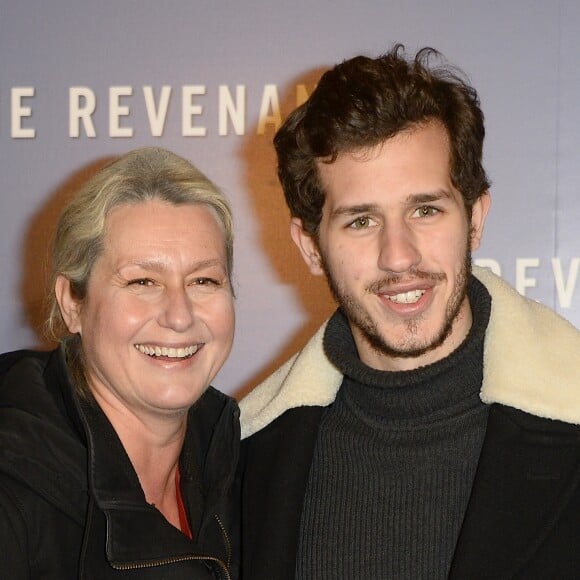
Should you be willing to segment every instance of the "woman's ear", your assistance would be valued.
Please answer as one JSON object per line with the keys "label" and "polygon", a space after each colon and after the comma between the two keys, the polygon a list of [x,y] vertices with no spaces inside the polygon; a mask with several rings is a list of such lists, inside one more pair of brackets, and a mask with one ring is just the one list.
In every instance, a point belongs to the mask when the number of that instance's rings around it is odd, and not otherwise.
{"label": "woman's ear", "polygon": [[82,328],[80,315],[81,305],[80,301],[73,296],[70,280],[63,275],[59,275],[56,280],[55,285],[55,293],[62,317],[69,331],[73,334],[82,333]]}

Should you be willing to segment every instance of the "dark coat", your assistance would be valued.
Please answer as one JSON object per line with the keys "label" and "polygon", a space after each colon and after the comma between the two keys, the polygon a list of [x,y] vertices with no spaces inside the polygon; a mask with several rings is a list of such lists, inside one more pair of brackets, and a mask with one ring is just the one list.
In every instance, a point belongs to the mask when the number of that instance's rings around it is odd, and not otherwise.
{"label": "dark coat", "polygon": [[238,405],[231,399],[210,387],[190,411],[186,439],[180,458],[181,490],[194,535],[193,542],[171,525],[157,509],[147,503],[135,472],[115,431],[100,408],[94,402],[80,401],[73,392],[61,351],[45,353],[21,351],[0,356],[0,576],[14,580],[41,578],[59,580],[76,578],[102,580],[109,578],[215,579],[237,577],[237,555],[231,552],[237,540],[237,501],[234,478],[239,448]]}
{"label": "dark coat", "polygon": [[[455,580],[502,579],[543,580],[550,579],[569,580],[580,578],[580,430],[578,426],[536,417],[501,405],[491,405],[486,435],[471,497],[455,553],[449,578]],[[302,407],[289,410],[275,421],[243,442],[243,453],[246,470],[242,495],[243,578],[249,580],[290,580],[294,578],[301,510],[323,407]]]}
{"label": "dark coat", "polygon": [[[468,507],[455,551],[450,576],[453,580],[504,579],[570,580],[580,578],[580,332],[548,309],[521,296],[497,277],[479,268],[473,271],[492,296],[491,315],[485,338],[481,400],[491,405],[486,434]],[[324,325],[301,351],[241,401],[243,486],[242,493],[242,567],[245,580],[281,580],[294,578],[299,529],[305,491],[322,412],[334,399],[344,377],[326,358],[323,347]]]}

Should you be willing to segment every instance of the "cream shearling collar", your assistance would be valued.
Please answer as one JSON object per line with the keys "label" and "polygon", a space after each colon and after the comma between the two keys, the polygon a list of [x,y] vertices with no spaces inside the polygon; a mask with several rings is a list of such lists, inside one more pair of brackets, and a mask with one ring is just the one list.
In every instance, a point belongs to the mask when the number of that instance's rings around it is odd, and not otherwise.
{"label": "cream shearling collar", "polygon": [[[486,287],[492,298],[491,314],[484,345],[484,376],[480,397],[485,404],[498,403],[516,408],[534,415],[580,425],[580,331],[548,308],[519,295],[516,290],[486,269],[474,267],[472,272]],[[263,428],[289,409],[302,406],[327,406],[332,403],[344,377],[327,359],[322,349],[326,322],[302,349],[240,402],[242,438],[248,437]]]}

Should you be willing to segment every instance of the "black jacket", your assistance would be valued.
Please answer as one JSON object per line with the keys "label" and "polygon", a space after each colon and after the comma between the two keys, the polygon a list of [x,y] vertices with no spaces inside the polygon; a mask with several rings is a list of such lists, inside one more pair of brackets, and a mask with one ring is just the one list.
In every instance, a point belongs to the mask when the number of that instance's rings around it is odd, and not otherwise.
{"label": "black jacket", "polygon": [[[485,439],[470,500],[449,575],[450,580],[544,580],[548,579],[569,580],[580,578],[580,430],[577,426],[540,418],[502,405],[492,405]],[[268,426],[243,442],[246,469],[243,496],[243,580],[294,580],[303,501],[323,407],[301,407],[289,410]]]}
{"label": "black jacket", "polygon": [[29,350],[0,355],[0,577],[12,579],[96,579],[119,578],[208,579],[237,577],[237,513],[237,496],[234,476],[239,446],[238,410],[235,401],[210,387],[190,411],[186,439],[180,458],[181,489],[194,537],[192,541],[166,521],[158,510],[147,503],[135,472],[115,431],[97,404],[78,399],[73,392],[61,351],[42,353]]}

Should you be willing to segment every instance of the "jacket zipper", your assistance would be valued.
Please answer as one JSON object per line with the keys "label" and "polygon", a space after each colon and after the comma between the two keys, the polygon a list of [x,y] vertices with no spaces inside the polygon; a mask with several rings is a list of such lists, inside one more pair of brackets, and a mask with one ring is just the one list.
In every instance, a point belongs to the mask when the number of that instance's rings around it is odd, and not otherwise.
{"label": "jacket zipper", "polygon": [[225,580],[231,580],[228,568],[224,562],[218,558],[210,556],[182,556],[180,557],[175,557],[138,563],[116,564],[111,564],[112,567],[118,570],[123,571],[142,569],[188,561],[210,561],[215,563],[222,569]]}
{"label": "jacket zipper", "polygon": [[214,518],[215,518],[221,530],[226,548],[227,559],[226,564],[228,570],[231,565],[232,549],[230,540],[226,529],[218,515],[214,513]]}
{"label": "jacket zipper", "polygon": [[231,543],[227,531],[218,515],[214,513],[214,517],[218,524],[223,536],[227,554],[227,562],[225,563],[218,558],[210,556],[188,556],[174,557],[163,559],[137,563],[117,564],[111,564],[112,567],[118,570],[134,570],[144,568],[148,568],[187,561],[211,561],[217,564],[223,571],[225,580],[232,580],[228,570],[231,563]]}

